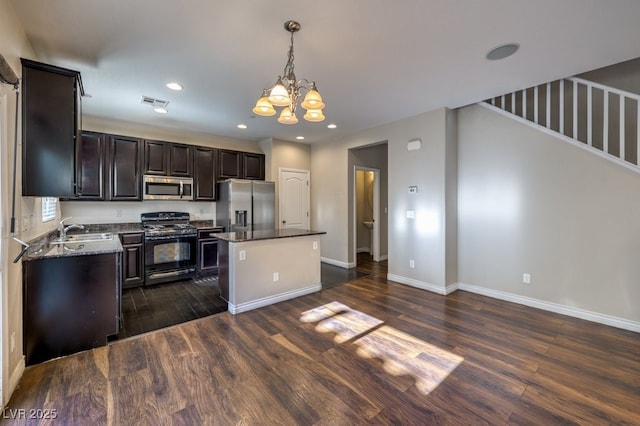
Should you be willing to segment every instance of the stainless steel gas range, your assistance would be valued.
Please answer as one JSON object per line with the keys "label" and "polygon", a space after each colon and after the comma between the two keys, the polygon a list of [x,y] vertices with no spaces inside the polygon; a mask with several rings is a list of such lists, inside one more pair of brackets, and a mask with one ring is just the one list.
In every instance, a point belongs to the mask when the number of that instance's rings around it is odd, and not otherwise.
{"label": "stainless steel gas range", "polygon": [[189,223],[190,217],[189,213],[179,212],[152,212],[141,214],[141,221],[144,229],[145,239],[145,285],[150,285],[195,277],[196,271],[197,228]]}

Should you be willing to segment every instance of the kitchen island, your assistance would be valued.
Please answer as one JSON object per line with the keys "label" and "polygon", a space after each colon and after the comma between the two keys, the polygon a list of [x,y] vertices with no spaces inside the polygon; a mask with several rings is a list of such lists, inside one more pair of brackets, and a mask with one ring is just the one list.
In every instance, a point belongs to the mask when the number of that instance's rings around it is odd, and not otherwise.
{"label": "kitchen island", "polygon": [[218,233],[219,283],[222,298],[228,302],[229,313],[236,314],[321,290],[320,257],[320,237],[327,232],[296,229],[277,229],[256,231]]}

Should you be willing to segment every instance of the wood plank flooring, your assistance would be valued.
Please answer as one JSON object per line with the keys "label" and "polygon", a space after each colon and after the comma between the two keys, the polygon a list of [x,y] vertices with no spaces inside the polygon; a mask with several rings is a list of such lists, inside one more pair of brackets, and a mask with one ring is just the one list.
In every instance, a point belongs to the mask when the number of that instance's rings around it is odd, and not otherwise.
{"label": "wood plank flooring", "polygon": [[[360,263],[357,269],[371,273],[349,283],[275,305],[234,316],[227,312],[112,343],[108,346],[28,367],[3,416],[3,422],[19,424],[112,425],[148,424],[213,425],[241,424],[248,425],[446,424],[531,425],[575,424],[640,424],[640,334],[634,333],[460,291],[445,297],[387,281],[385,263]],[[54,420],[12,420],[10,414],[21,410],[57,414]]]}

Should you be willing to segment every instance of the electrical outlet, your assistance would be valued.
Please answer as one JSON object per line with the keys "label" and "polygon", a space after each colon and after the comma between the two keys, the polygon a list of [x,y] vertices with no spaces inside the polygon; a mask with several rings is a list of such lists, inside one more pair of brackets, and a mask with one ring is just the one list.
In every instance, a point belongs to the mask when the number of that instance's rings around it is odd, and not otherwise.
{"label": "electrical outlet", "polygon": [[409,262],[409,267],[411,268],[415,268],[415,261],[412,259],[410,259]]}
{"label": "electrical outlet", "polygon": [[318,248],[318,241],[313,241],[313,245],[312,243],[313,250],[317,250]]}
{"label": "electrical outlet", "polygon": [[120,209],[116,209],[115,212],[116,217],[121,218],[122,216],[122,210]]}
{"label": "electrical outlet", "polygon": [[406,217],[410,219],[414,219],[415,217],[415,211],[413,210],[407,210],[406,213]]}
{"label": "electrical outlet", "polygon": [[522,282],[526,284],[530,284],[531,282],[531,275],[527,273],[523,273],[522,280]]}
{"label": "electrical outlet", "polygon": [[238,254],[239,254],[239,260],[246,260],[246,251],[244,250],[240,250]]}
{"label": "electrical outlet", "polygon": [[275,282],[279,281],[279,274],[278,272],[274,272],[273,275],[273,281]]}

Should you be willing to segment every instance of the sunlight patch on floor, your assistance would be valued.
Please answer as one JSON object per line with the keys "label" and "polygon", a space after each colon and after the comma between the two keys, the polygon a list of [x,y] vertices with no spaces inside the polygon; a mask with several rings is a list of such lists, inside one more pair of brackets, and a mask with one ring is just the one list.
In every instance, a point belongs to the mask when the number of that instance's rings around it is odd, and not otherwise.
{"label": "sunlight patch on floor", "polygon": [[316,331],[324,333],[329,332],[335,333],[334,341],[339,344],[349,341],[358,346],[357,354],[364,358],[377,358],[383,360],[383,367],[386,372],[395,376],[404,375],[411,375],[416,380],[416,388],[424,394],[428,394],[436,388],[464,359],[460,356],[452,353],[392,327],[385,325],[383,321],[336,301],[330,303],[302,313],[300,320],[305,323],[316,323]]}

